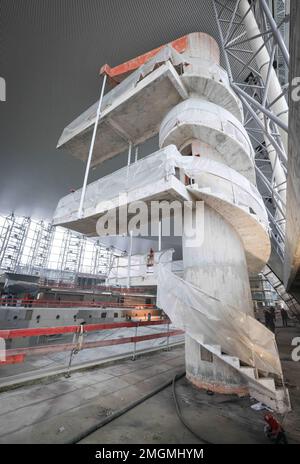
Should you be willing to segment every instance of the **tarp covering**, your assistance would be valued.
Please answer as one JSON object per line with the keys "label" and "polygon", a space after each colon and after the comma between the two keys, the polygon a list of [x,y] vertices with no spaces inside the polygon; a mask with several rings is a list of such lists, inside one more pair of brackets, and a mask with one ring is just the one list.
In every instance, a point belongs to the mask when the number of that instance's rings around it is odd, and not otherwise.
{"label": "tarp covering", "polygon": [[199,343],[220,345],[223,352],[229,355],[237,357],[248,365],[269,373],[273,373],[282,376],[281,366],[274,334],[254,318],[242,312],[237,308],[230,306],[202,291],[190,283],[173,274],[173,273],[162,264],[157,267],[157,306],[165,311],[175,326],[183,330]]}
{"label": "tarp covering", "polygon": [[149,273],[153,273],[159,263],[161,263],[169,269],[171,270],[173,249],[168,250],[164,250],[160,252],[154,252],[153,265],[149,266],[149,256],[145,254],[132,255],[130,259],[130,267],[129,264],[129,256],[116,257],[108,275],[108,280],[110,283],[113,281],[117,283],[118,279],[123,279],[128,277],[128,268],[130,268],[130,278],[137,277],[146,278]]}
{"label": "tarp covering", "polygon": [[[244,176],[224,164],[205,157],[186,157],[182,156],[177,166],[184,169],[186,175],[199,182],[199,187],[204,187],[213,185],[211,192],[241,207],[253,208],[252,209],[267,229],[268,227],[268,217],[265,206],[260,193],[256,187]],[[206,173],[210,174],[210,179],[202,175]]]}
{"label": "tarp covering", "polygon": [[[206,187],[205,178],[200,176],[206,173],[213,177],[213,188],[212,192],[224,197],[224,199],[242,207],[251,207],[262,223],[267,227],[268,220],[264,204],[260,194],[256,187],[243,176],[224,164],[204,157],[182,156],[174,145],[170,145],[146,157],[92,183],[87,186],[83,208],[85,214],[89,209],[89,214],[96,212],[99,205],[118,198],[119,194],[124,194],[137,189],[142,189],[160,179],[167,179],[176,173],[176,168],[180,168],[191,178],[200,178],[202,183],[199,187]],[[59,202],[54,216],[54,220],[61,218],[77,219],[77,214],[82,189],[80,189],[62,198]],[[224,188],[224,182],[227,182],[227,189]],[[218,179],[224,181],[218,185]]]}
{"label": "tarp covering", "polygon": [[[171,45],[166,45],[151,59],[131,74],[114,88],[107,93],[103,98],[101,112],[104,118],[106,110],[114,104],[122,95],[135,88],[139,81],[149,74],[159,65],[169,61],[175,66],[193,63],[193,60],[184,54],[180,54]],[[65,128],[58,142],[58,146],[62,145],[72,138],[86,129],[95,122],[98,105],[97,101]],[[222,67],[215,63],[207,62],[203,61],[198,67],[198,71],[203,68],[204,75],[209,74],[210,78],[214,79],[218,82],[221,80],[229,89],[229,83],[227,73]]]}
{"label": "tarp covering", "polygon": [[[84,210],[91,208],[97,208],[98,203],[109,201],[118,197],[119,194],[125,193],[151,184],[160,179],[164,178],[167,180],[170,175],[175,175],[175,168],[178,164],[182,156],[174,145],[170,145],[149,156],[116,171],[88,185],[86,191],[84,205]],[[77,214],[82,189],[80,189],[62,198],[59,202],[55,213],[54,218],[66,217],[76,213]]]}
{"label": "tarp covering", "polygon": [[[183,58],[175,49],[168,45],[163,48],[159,53],[146,63],[135,71],[114,88],[107,93],[103,98],[101,112],[102,114],[107,109],[124,94],[134,88],[140,80],[152,72],[158,63],[163,63],[169,60],[176,66],[184,62]],[[59,146],[65,143],[73,137],[90,126],[95,122],[98,105],[98,101],[97,101],[65,128],[59,140],[58,145]]]}

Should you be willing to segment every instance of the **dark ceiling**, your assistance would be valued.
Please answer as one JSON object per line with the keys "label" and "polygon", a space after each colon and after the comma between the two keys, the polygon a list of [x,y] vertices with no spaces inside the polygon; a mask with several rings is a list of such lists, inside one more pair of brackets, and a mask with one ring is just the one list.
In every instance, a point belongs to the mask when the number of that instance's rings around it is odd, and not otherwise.
{"label": "dark ceiling", "polygon": [[[50,218],[59,198],[68,193],[71,188],[77,188],[81,186],[85,165],[63,150],[56,150],[56,144],[63,128],[98,98],[100,82],[98,71],[102,64],[107,63],[113,66],[142,53],[190,32],[200,30],[216,36],[216,28],[211,0],[0,0],[0,44],[0,76],[5,77],[7,88],[7,102],[0,102],[1,121],[0,128],[1,143],[0,186],[0,215],[14,210],[16,214]],[[90,180],[100,177],[126,163],[126,153],[98,167],[91,174]],[[151,153],[156,148],[152,140],[143,149],[143,154]]]}

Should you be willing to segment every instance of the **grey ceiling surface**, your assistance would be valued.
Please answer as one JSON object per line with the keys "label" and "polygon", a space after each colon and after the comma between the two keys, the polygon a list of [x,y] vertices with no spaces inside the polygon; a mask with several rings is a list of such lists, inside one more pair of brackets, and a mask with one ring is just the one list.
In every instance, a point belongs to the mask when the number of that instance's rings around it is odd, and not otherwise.
{"label": "grey ceiling surface", "polygon": [[[218,38],[211,0],[7,0],[0,0],[0,76],[5,77],[7,88],[7,102],[0,102],[1,123],[0,128],[0,213],[14,212],[21,215],[50,218],[59,198],[68,193],[71,188],[77,188],[81,186],[85,166],[81,161],[74,158],[65,150],[56,150],[56,144],[63,128],[98,98],[100,88],[99,67],[106,62],[113,66],[192,31],[204,31]],[[125,164],[128,155],[124,154],[101,165],[91,173],[91,181]],[[142,149],[141,157],[156,149],[156,141],[149,141]]]}

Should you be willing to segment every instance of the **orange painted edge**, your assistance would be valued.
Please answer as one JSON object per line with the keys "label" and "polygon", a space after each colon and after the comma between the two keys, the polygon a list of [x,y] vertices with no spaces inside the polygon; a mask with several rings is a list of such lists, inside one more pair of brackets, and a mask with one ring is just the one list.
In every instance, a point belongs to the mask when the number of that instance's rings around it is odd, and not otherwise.
{"label": "orange painted edge", "polygon": [[9,355],[7,356],[5,361],[0,361],[0,365],[16,364],[24,362],[25,358],[25,354],[18,354],[14,355]]}
{"label": "orange painted edge", "polygon": [[[152,50],[132,59],[117,66],[112,68],[107,64],[103,65],[100,70],[101,75],[105,74],[112,79],[117,76],[130,72],[138,68],[144,64],[157,54],[165,45],[159,47]],[[177,52],[182,53],[186,49],[187,45],[187,36],[184,36],[171,42],[168,45],[172,46]]]}

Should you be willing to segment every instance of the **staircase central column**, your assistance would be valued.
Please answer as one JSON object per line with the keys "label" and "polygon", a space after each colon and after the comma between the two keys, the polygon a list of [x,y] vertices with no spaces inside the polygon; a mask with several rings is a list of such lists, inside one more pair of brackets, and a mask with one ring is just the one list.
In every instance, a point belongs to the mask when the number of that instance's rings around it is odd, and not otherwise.
{"label": "staircase central column", "polygon": [[[183,156],[199,156],[203,159],[208,159],[222,167],[229,167],[250,182],[255,184],[255,174],[253,161],[254,153],[248,136],[242,124],[243,114],[236,97],[230,88],[226,73],[220,69],[218,45],[213,38],[201,33],[189,35],[189,44],[185,53],[186,61],[181,79],[189,92],[189,98],[175,106],[164,118],[160,127],[160,146],[166,146],[174,143]],[[183,236],[183,251],[184,279],[199,289],[216,298],[224,303],[224,314],[217,314],[221,321],[229,317],[226,311],[226,303],[252,316],[253,311],[248,271],[243,242],[238,233],[231,224],[214,209],[212,204],[204,203],[204,239],[201,245],[188,247],[189,239],[193,234],[185,228],[186,236]],[[186,334],[186,374],[188,379],[198,387],[225,393],[248,394],[247,380],[236,369]],[[200,173],[193,175],[193,182],[201,189],[204,185],[212,195],[222,189],[222,175],[216,175],[207,188]],[[204,327],[199,327],[199,336],[203,337],[203,345],[215,345],[214,340],[209,340]],[[227,194],[235,189],[227,186]],[[233,209],[230,204],[231,214],[235,214]],[[195,216],[193,223],[197,223]]]}
{"label": "staircase central column", "polygon": [[[253,315],[253,309],[247,267],[243,245],[240,238],[234,229],[214,210],[205,204],[204,209],[204,237],[203,242],[199,247],[191,246],[186,246],[187,238],[183,235],[183,253],[184,279],[195,286],[227,304],[237,307],[248,314]],[[247,381],[233,368],[208,351],[192,338],[186,335],[185,357],[186,361],[186,375],[189,380],[198,387],[224,393],[247,394]],[[224,314],[220,314],[220,319],[228,317],[225,311]],[[208,344],[213,341],[203,340]],[[188,236],[190,231],[186,230]]]}

